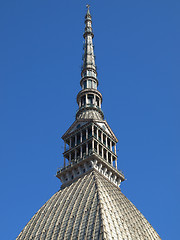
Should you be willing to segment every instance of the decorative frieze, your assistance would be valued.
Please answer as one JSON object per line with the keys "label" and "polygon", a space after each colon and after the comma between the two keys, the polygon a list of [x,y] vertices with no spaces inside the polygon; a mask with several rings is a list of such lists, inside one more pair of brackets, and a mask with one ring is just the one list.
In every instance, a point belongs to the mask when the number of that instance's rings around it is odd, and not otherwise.
{"label": "decorative frieze", "polygon": [[124,181],[125,179],[123,173],[117,170],[109,164],[101,159],[97,157],[99,156],[96,155],[94,154],[89,157],[75,164],[71,164],[65,168],[62,169],[58,171],[56,176],[61,180],[62,184],[66,184],[70,182],[76,178],[79,178],[83,174],[91,170],[91,169],[95,169],[96,170],[105,176],[106,178],[117,186],[120,186],[121,181]]}

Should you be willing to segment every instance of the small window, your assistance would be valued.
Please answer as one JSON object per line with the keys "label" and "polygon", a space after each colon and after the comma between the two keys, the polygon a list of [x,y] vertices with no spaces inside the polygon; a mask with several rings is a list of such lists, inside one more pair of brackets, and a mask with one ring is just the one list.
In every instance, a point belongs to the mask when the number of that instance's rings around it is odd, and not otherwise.
{"label": "small window", "polygon": [[92,94],[88,94],[88,102],[89,104],[93,104],[93,100],[94,96]]}
{"label": "small window", "polygon": [[81,106],[85,106],[85,100],[86,100],[84,95],[81,99]]}
{"label": "small window", "polygon": [[96,101],[98,108],[99,106],[99,99],[100,98],[96,97]]}
{"label": "small window", "polygon": [[84,81],[83,84],[84,89],[88,88],[87,87],[87,81]]}

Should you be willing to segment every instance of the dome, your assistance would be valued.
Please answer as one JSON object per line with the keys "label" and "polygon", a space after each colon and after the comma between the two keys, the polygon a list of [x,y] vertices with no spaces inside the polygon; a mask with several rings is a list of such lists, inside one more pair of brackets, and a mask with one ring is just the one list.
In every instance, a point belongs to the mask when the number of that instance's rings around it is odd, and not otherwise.
{"label": "dome", "polygon": [[161,239],[155,230],[141,213],[125,196],[117,186],[110,181],[103,175],[94,169],[91,169],[82,176],[73,180],[72,182],[67,184],[50,198],[31,219],[17,238],[17,240],[37,240],[42,239],[49,240],[53,239],[62,240],[76,239],[83,240],[99,240],[101,239],[108,240],[112,239],[117,240],[123,239],[128,240],[150,240]]}

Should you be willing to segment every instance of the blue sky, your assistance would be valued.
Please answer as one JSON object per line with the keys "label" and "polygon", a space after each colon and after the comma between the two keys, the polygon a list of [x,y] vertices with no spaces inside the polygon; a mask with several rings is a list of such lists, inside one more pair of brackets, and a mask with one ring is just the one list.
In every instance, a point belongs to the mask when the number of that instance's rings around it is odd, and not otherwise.
{"label": "blue sky", "polygon": [[179,151],[180,139],[180,116],[179,112],[180,94],[180,75],[179,71],[180,61],[180,4],[179,0],[125,1],[88,1],[60,0],[48,1],[0,0],[0,27],[1,31],[0,46],[0,107],[1,111],[0,126],[0,157],[1,165],[0,169],[1,199],[0,209],[1,239],[10,240],[15,238],[34,214],[60,187],[60,182],[55,176],[57,168],[63,165],[63,143],[61,137],[75,119],[75,113],[77,109],[76,96],[80,88],[79,84],[82,54],[85,7],[87,3],[91,3],[91,10],[93,21],[95,51],[98,69],[99,89],[103,95],[103,109],[106,119],[119,140],[118,147],[118,167],[123,170],[127,179],[122,185],[122,191],[146,217],[163,239],[177,239],[179,235],[179,203],[180,199],[179,186],[180,155]]}

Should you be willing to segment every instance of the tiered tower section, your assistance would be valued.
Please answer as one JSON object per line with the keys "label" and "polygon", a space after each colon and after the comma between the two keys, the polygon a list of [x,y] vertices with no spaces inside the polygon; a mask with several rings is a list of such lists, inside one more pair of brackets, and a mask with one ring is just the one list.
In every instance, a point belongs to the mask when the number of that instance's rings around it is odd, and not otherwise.
{"label": "tiered tower section", "polygon": [[85,30],[83,36],[85,40],[84,47],[83,45],[84,50],[83,61],[81,76],[82,77],[80,83],[82,90],[78,93],[77,98],[77,102],[79,106],[79,108],[76,115],[76,119],[97,119],[102,120],[104,119],[104,115],[101,109],[102,100],[102,96],[100,92],[97,90],[98,84],[97,74],[95,62],[93,39],[94,36],[92,28],[92,20],[91,15],[88,7],[87,15],[86,13],[85,20]]}
{"label": "tiered tower section", "polygon": [[88,7],[87,13],[85,17],[85,30],[83,36],[85,40],[84,47],[83,63],[82,67],[80,84],[82,89],[77,96],[77,101],[79,108],[76,114],[76,120],[62,137],[64,141],[64,167],[57,172],[57,177],[61,180],[63,185],[70,183],[90,170],[95,169],[116,185],[120,185],[121,181],[125,180],[122,172],[117,170],[117,161],[116,144],[118,141],[111,129],[105,120],[103,112],[101,108],[102,102],[102,94],[97,89],[98,85],[97,72],[95,60],[93,41],[92,18]]}

